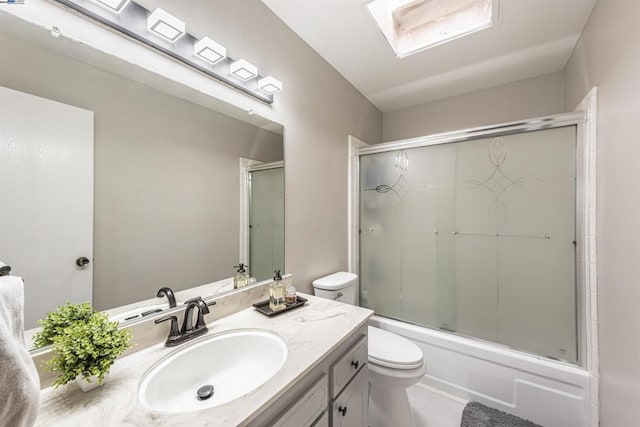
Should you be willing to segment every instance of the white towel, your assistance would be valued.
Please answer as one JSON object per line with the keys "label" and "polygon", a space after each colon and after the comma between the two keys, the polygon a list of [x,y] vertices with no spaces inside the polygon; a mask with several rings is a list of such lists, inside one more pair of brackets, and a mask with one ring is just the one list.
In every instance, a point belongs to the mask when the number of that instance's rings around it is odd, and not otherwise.
{"label": "white towel", "polygon": [[27,349],[24,344],[23,313],[24,297],[23,282],[21,278],[13,276],[1,276],[0,281],[0,426],[27,427],[35,424],[39,405],[39,395],[40,389],[39,376]]}

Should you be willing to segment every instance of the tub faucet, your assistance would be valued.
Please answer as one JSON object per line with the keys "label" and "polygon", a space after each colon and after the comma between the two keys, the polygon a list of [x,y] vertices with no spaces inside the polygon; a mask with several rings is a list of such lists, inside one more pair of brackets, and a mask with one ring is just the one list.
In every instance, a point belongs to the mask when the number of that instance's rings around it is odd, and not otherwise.
{"label": "tub faucet", "polygon": [[163,287],[159,289],[157,293],[157,297],[162,297],[166,296],[168,300],[169,304],[169,308],[175,308],[176,306],[176,302],[174,292],[168,287]]}

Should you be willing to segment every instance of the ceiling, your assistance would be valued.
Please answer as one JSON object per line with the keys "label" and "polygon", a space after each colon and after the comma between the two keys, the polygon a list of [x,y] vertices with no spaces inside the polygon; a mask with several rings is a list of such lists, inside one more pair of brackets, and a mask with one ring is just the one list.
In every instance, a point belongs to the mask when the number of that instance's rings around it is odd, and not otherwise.
{"label": "ceiling", "polygon": [[498,25],[401,59],[397,58],[366,8],[367,0],[262,0],[272,11],[383,112],[401,109],[448,97],[559,71],[563,69],[591,12],[596,0],[500,0]]}

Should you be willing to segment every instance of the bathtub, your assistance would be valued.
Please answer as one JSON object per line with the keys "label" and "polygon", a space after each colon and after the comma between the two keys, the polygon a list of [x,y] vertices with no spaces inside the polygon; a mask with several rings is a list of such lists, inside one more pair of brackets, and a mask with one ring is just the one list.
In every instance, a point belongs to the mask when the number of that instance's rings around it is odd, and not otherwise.
{"label": "bathtub", "polygon": [[575,366],[526,354],[495,345],[373,315],[370,325],[393,332],[411,340],[421,348],[424,354],[427,373],[421,380],[422,384],[466,401],[476,401],[532,421],[547,427],[585,427],[590,425],[590,374],[585,370]]}

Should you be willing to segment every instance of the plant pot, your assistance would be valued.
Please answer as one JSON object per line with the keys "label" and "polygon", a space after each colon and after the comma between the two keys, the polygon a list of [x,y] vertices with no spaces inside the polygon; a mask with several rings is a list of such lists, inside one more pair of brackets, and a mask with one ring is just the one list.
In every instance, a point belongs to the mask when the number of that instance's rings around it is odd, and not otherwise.
{"label": "plant pot", "polygon": [[98,379],[96,376],[92,376],[88,378],[84,378],[83,376],[78,376],[77,378],[76,376],[76,381],[83,392],[87,392],[92,390],[103,385],[104,384],[100,384]]}

